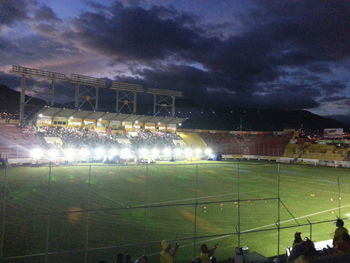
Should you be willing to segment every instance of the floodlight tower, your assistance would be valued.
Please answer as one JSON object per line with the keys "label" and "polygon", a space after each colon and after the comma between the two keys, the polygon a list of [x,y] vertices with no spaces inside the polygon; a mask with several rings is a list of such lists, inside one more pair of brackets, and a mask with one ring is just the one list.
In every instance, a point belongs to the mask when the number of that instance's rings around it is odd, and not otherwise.
{"label": "floodlight tower", "polygon": [[143,93],[144,91],[142,85],[137,84],[133,84],[122,82],[112,81],[112,85],[111,89],[115,90],[116,92],[116,112],[119,113],[123,112],[126,113],[132,113],[136,114],[137,108],[137,93]]}
{"label": "floodlight tower", "polygon": [[[101,88],[105,88],[106,86],[105,81],[106,80],[97,78],[81,75],[75,74],[71,74],[71,78],[70,81],[75,84],[75,109],[79,109],[88,102],[92,108],[93,110],[97,110],[99,105],[98,103],[99,101],[99,89]],[[81,89],[81,86],[85,87],[83,88],[85,89]],[[92,101],[96,102],[93,105]]]}
{"label": "floodlight tower", "polygon": [[55,102],[55,84],[56,80],[67,81],[67,77],[64,74],[60,73],[53,72],[47,71],[31,68],[24,67],[16,65],[13,65],[11,70],[10,72],[17,75],[21,76],[21,81],[20,104],[19,110],[20,114],[20,123],[23,124],[25,120],[25,105],[28,104],[31,99],[32,98],[30,98],[26,100],[26,78],[31,77],[40,77],[45,78],[51,80],[51,88],[50,86],[51,94],[51,103],[50,101],[51,106],[53,106]]}
{"label": "floodlight tower", "polygon": [[153,103],[153,114],[156,115],[160,114],[160,113],[164,112],[167,114],[169,114],[171,109],[171,113],[170,115],[175,118],[175,101],[176,97],[182,97],[182,92],[178,91],[169,90],[161,89],[149,88],[147,92],[147,93],[152,94],[154,98]]}

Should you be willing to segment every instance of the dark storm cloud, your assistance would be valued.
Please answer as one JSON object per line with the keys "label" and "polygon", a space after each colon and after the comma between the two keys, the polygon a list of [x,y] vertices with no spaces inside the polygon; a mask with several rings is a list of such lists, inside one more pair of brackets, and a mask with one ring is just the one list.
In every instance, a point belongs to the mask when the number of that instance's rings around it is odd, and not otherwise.
{"label": "dark storm cloud", "polygon": [[187,24],[192,23],[192,19],[185,14],[179,13],[175,10],[161,7],[154,7],[148,10],[138,7],[125,7],[117,2],[111,9],[102,9],[101,5],[96,11],[85,12],[73,21],[73,31],[70,33],[79,44],[87,48],[102,52],[116,58],[126,58],[129,60],[140,60],[161,59],[171,55],[175,55],[182,50],[187,50],[195,46],[195,42],[200,40],[198,34],[192,29],[186,27]]}
{"label": "dark storm cloud", "polygon": [[39,7],[34,11],[34,19],[39,21],[60,22],[62,21],[51,8],[45,5],[43,5]]}
{"label": "dark storm cloud", "polygon": [[[235,25],[234,20],[218,24],[205,24],[202,19],[190,13],[182,12],[173,7],[155,6],[144,8],[135,4],[123,4],[116,2],[109,6],[94,2],[72,20],[59,23],[60,19],[49,7],[34,5],[31,11],[34,23],[32,27],[38,35],[25,38],[22,47],[18,52],[17,59],[51,57],[53,52],[58,56],[73,56],[83,51],[90,51],[107,56],[110,60],[109,65],[123,63],[130,66],[130,70],[136,77],[127,77],[130,82],[140,82],[147,87],[154,87],[181,90],[188,96],[204,101],[211,101],[215,92],[222,94],[220,102],[228,104],[234,103],[267,107],[290,108],[310,108],[319,106],[317,101],[325,101],[340,95],[346,88],[346,84],[335,79],[331,63],[338,63],[348,58],[350,54],[350,2],[341,0],[328,1],[300,0],[283,1],[277,0],[257,0],[253,12],[241,14],[242,21],[238,31],[234,33],[230,31]],[[27,1],[21,1],[18,8],[10,12],[18,14],[18,19],[28,19],[28,10]],[[14,23],[16,18],[11,16],[3,20],[8,24]],[[28,49],[26,43],[32,43]],[[8,58],[14,53],[8,52]],[[11,1],[0,2],[0,5]]]}
{"label": "dark storm cloud", "polygon": [[[268,0],[260,0],[255,2],[261,8],[250,17],[256,21],[254,26],[252,26],[252,30],[262,30],[264,35],[274,41],[276,46],[281,45],[286,51],[290,50],[301,53],[298,55],[303,61],[316,60],[337,60],[346,57],[350,54],[350,36],[349,32],[350,22],[350,2],[341,0],[328,1],[324,0],[317,1],[311,0],[294,0],[290,1]],[[303,53],[305,58],[303,60],[302,56]]]}
{"label": "dark storm cloud", "polygon": [[30,6],[36,3],[35,1],[29,0],[1,0],[0,3],[0,26],[1,24],[9,26],[18,21],[23,20],[28,18],[28,13]]}

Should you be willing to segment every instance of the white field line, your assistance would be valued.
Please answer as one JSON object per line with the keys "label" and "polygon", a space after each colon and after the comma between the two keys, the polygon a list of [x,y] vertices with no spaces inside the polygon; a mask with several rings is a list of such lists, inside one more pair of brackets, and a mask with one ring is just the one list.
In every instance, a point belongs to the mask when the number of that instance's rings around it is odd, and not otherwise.
{"label": "white field line", "polygon": [[[152,203],[148,203],[148,205],[156,205],[170,203],[182,201],[188,201],[197,199],[204,199],[216,197],[227,196],[238,194],[235,192],[233,193],[217,195],[207,196],[202,197],[182,199],[172,200],[161,202]],[[245,192],[241,192],[240,194],[255,193],[260,192],[262,191],[249,191]]]}
{"label": "white field line", "polygon": [[[329,209],[313,213],[298,217],[295,219],[300,219],[328,212],[333,210],[337,210],[339,208],[337,207],[335,208]],[[217,237],[204,240],[201,241],[201,243],[222,239],[232,236],[230,235],[225,235],[223,236]],[[242,231],[241,233],[243,233],[260,229],[271,226],[275,226],[275,224],[270,224],[266,225],[250,229]],[[286,223],[295,220],[293,219],[290,219],[279,222],[282,224],[282,223]],[[180,247],[180,249],[183,247],[190,247],[194,245],[192,244],[188,244]],[[350,205],[345,205],[343,206],[339,207],[342,208],[350,207]],[[154,253],[150,255],[156,255],[159,253]]]}

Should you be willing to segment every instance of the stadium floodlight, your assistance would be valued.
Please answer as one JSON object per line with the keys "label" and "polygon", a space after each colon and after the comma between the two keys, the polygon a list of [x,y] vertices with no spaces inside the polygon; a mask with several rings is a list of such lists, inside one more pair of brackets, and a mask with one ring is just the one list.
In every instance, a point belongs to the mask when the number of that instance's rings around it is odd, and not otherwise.
{"label": "stadium floodlight", "polygon": [[111,157],[115,157],[118,153],[117,149],[113,148],[109,150],[109,156]]}
{"label": "stadium floodlight", "polygon": [[158,157],[160,152],[157,148],[153,148],[151,151],[152,156],[154,157]]}
{"label": "stadium floodlight", "polygon": [[190,148],[186,148],[184,151],[185,156],[187,157],[191,157],[192,155],[192,149]]}
{"label": "stadium floodlight", "polygon": [[52,160],[58,157],[59,153],[58,150],[54,149],[50,149],[49,151],[48,149],[48,155],[51,160]]}
{"label": "stadium floodlight", "polygon": [[140,156],[143,157],[147,157],[149,154],[149,150],[145,148],[141,148],[139,151]]}
{"label": "stadium floodlight", "polygon": [[136,119],[135,124],[138,124],[140,122],[137,120]]}
{"label": "stadium floodlight", "polygon": [[211,149],[210,148],[206,148],[205,150],[205,154],[208,156],[209,156],[213,153]]}
{"label": "stadium floodlight", "polygon": [[88,149],[86,148],[82,148],[79,150],[79,154],[83,159],[89,157],[90,153]]}
{"label": "stadium floodlight", "polygon": [[30,151],[30,156],[34,159],[40,159],[43,155],[44,154],[42,149],[38,148],[35,148]]}
{"label": "stadium floodlight", "polygon": [[73,119],[74,117],[75,116],[70,116],[69,119]]}
{"label": "stadium floodlight", "polygon": [[44,115],[40,113],[38,116],[40,118],[44,117],[42,116]]}
{"label": "stadium floodlight", "polygon": [[170,156],[171,154],[171,149],[170,148],[166,148],[163,150],[163,154],[166,156]]}
{"label": "stadium floodlight", "polygon": [[195,150],[195,155],[197,156],[201,156],[202,152],[202,150],[198,148],[198,149]]}
{"label": "stadium floodlight", "polygon": [[99,147],[100,148],[96,148],[94,152],[94,154],[95,158],[101,159],[103,158],[105,154],[105,150],[103,148]]}
{"label": "stadium floodlight", "polygon": [[126,148],[122,149],[121,152],[120,157],[123,159],[129,159],[133,157],[133,156],[130,149]]}
{"label": "stadium floodlight", "polygon": [[72,160],[74,159],[76,154],[76,150],[73,148],[68,148],[63,151],[64,152],[64,156],[66,160]]}
{"label": "stadium floodlight", "polygon": [[181,148],[176,148],[174,151],[175,156],[179,157],[182,155],[182,151],[183,152]]}
{"label": "stadium floodlight", "polygon": [[181,127],[182,125],[182,123],[177,124]]}

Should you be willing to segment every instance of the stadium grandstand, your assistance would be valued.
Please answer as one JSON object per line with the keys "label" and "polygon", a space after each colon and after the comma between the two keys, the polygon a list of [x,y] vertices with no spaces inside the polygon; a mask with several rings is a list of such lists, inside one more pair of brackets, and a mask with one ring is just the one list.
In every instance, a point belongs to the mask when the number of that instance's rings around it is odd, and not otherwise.
{"label": "stadium grandstand", "polygon": [[[116,92],[115,112],[102,111],[99,102],[99,90],[108,88],[103,80],[74,74],[69,78],[63,74],[15,66],[11,70],[22,77],[22,86],[18,111],[0,113],[0,154],[2,167],[0,177],[3,188],[0,258],[4,262],[16,262],[23,259],[27,262],[96,262],[102,256],[114,261],[116,249],[128,255],[117,254],[122,258],[119,262],[131,262],[131,252],[136,263],[147,261],[142,254],[148,254],[154,262],[158,262],[160,249],[168,252],[171,241],[184,243],[180,262],[188,262],[197,252],[200,243],[209,242],[216,249],[216,242],[223,244],[223,256],[230,255],[229,262],[282,262],[296,255],[291,246],[294,233],[300,229],[319,242],[301,241],[305,253],[314,253],[314,262],[342,262],[349,259],[337,246],[331,249],[335,216],[349,219],[350,211],[348,203],[341,203],[342,197],[348,198],[349,182],[346,169],[336,169],[337,180],[329,176],[329,170],[319,170],[320,166],[350,168],[350,141],[342,128],[326,128],[322,132],[303,129],[285,129],[281,131],[250,131],[240,130],[200,129],[185,129],[183,124],[192,120],[176,112],[175,99],[182,96],[181,92],[158,89],[146,89],[136,84],[113,82],[110,89]],[[69,82],[75,86],[74,108],[58,107],[55,102],[56,91],[52,84],[49,104],[27,115],[25,77],[41,77]],[[140,92],[153,96],[153,114],[147,115],[136,114]],[[290,191],[290,187],[301,188],[297,195]],[[89,97],[81,91],[89,86]],[[261,244],[262,236],[270,242]],[[200,262],[196,256],[192,261]],[[326,226],[322,230],[316,226]],[[315,210],[320,203],[322,208]]]}

